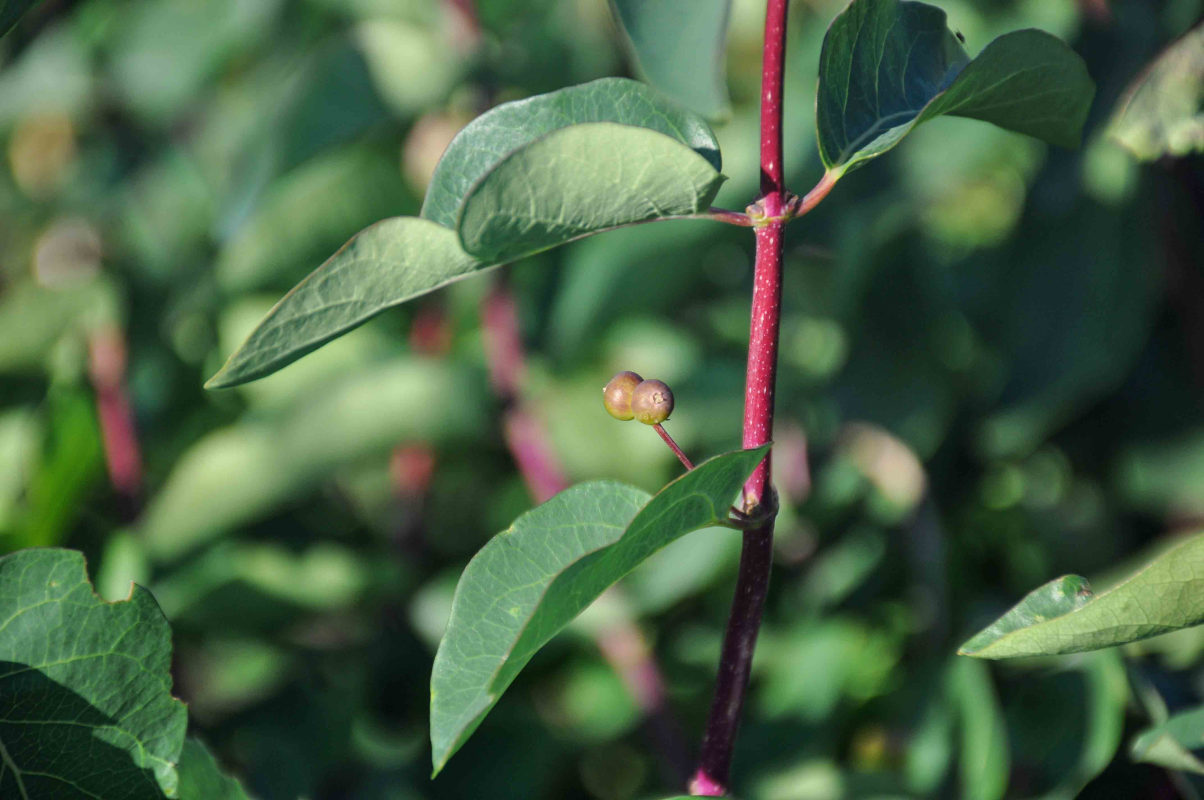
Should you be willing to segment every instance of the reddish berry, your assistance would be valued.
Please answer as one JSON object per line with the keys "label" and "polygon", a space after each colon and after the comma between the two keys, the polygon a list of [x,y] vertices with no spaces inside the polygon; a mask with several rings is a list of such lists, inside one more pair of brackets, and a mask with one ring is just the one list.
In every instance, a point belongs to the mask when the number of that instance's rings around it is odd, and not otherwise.
{"label": "reddish berry", "polygon": [[633,391],[643,380],[641,376],[631,371],[623,371],[616,374],[605,386],[603,392],[604,397],[603,402],[608,413],[617,419],[625,421],[633,419],[632,405]]}
{"label": "reddish berry", "polygon": [[664,382],[657,380],[646,380],[637,385],[632,393],[631,410],[634,418],[644,424],[655,425],[663,422],[670,416],[674,407],[674,399],[672,391]]}

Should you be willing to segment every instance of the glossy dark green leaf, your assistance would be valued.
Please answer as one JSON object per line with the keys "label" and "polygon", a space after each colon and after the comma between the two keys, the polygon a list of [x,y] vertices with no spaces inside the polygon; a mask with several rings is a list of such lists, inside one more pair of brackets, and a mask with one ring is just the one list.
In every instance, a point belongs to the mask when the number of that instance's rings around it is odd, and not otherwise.
{"label": "glossy dark green leaf", "polygon": [[578,124],[606,122],[648,129],[672,138],[704,157],[717,172],[721,167],[718,142],[704,120],[674,104],[649,87],[629,79],[605,78],[592,82],[497,106],[474,120],[455,137],[443,155],[430,182],[421,215],[447,227],[456,227],[462,203],[472,187],[508,155],[559,129]]}
{"label": "glossy dark green leaf", "polygon": [[509,154],[479,180],[465,196],[458,221],[459,239],[467,252],[488,263],[510,261],[594,233],[629,224],[690,215],[707,210],[724,178],[705,158],[673,137],[645,128],[609,123],[588,123],[561,128]]}
{"label": "glossy dark green leaf", "polygon": [[377,315],[383,311],[477,271],[485,265],[461,251],[455,232],[424,219],[400,217],[385,220],[365,229],[281,299],[216,375],[206,383],[206,388],[226,388],[268,375]]}
{"label": "glossy dark green leaf", "polygon": [[720,117],[729,110],[724,55],[731,0],[611,0],[626,36],[641,74],[649,83],[682,105],[710,118]]}
{"label": "glossy dark green leaf", "polygon": [[517,519],[510,528],[493,538],[466,567],[457,588],[447,629],[436,656],[431,681],[431,732],[433,768],[436,774],[464,743],[533,655],[605,590],[662,547],[692,531],[725,522],[730,506],[747,476],[765,454],[765,448],[726,454],[709,460],[673,482],[652,498],[639,489],[608,481],[595,481],[574,486]]}
{"label": "glossy dark green leaf", "polygon": [[817,118],[819,149],[826,168],[837,177],[863,162],[885,153],[921,122],[945,114],[979,119],[1065,147],[1077,146],[1095,88],[1080,57],[1055,37],[1037,30],[1021,30],[999,37],[971,61],[947,25],[944,10],[908,0],[855,0],[833,22],[825,38],[820,61]]}
{"label": "glossy dark green leaf", "polygon": [[0,36],[6,34],[17,22],[24,13],[41,1],[39,0],[0,0]]}
{"label": "glossy dark green leaf", "polygon": [[109,604],[99,599],[88,582],[83,555],[69,550],[31,549],[0,558],[0,741],[5,769],[0,769],[0,795],[6,798],[93,797],[155,800],[175,795],[178,779],[176,764],[184,743],[186,712],[182,703],[171,696],[171,629],[150,593],[136,585],[127,601]]}
{"label": "glossy dark green leaf", "polygon": [[960,654],[992,659],[1073,653],[1119,645],[1204,622],[1204,534],[1199,534],[1168,550],[1132,576],[1098,595],[1092,593],[1085,579],[1076,575],[1059,578],[1033,591],[998,620],[963,644]]}
{"label": "glossy dark green leaf", "polygon": [[1204,25],[1200,25],[1165,50],[1133,84],[1120,104],[1110,126],[1111,135],[1142,160],[1153,160],[1166,155],[1179,157],[1204,150]]}
{"label": "glossy dark green leaf", "polygon": [[1171,769],[1204,775],[1204,762],[1192,752],[1204,749],[1204,706],[1176,714],[1160,724],[1141,732],[1135,739],[1131,748],[1131,756],[1135,761],[1155,764]]}

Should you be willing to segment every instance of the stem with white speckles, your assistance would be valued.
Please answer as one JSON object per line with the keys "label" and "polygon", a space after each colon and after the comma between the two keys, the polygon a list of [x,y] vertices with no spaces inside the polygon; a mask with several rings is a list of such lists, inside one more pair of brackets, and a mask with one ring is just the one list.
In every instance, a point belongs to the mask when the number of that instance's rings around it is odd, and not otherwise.
{"label": "stem with white speckles", "polygon": [[[783,246],[781,218],[786,205],[782,163],[782,97],[787,8],[787,0],[767,0],[761,102],[761,205],[768,222],[755,228],[756,250],[742,443],[746,449],[770,442],[772,434],[780,318]],[[721,796],[727,793],[732,755],[748,682],[752,659],[768,587],[772,558],[773,518],[763,525],[745,532],[737,585],[722,650],[715,692],[703,742],[700,763],[689,789],[694,796]],[[744,486],[744,512],[753,513],[771,491],[769,456],[765,457]]]}

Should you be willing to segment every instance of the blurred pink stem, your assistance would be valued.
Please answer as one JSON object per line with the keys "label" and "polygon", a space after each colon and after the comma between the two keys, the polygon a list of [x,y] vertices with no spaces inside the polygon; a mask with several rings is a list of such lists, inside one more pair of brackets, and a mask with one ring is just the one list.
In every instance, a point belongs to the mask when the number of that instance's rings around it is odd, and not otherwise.
{"label": "blurred pink stem", "polygon": [[94,390],[107,468],[111,484],[116,493],[129,503],[136,503],[141,490],[142,480],[142,462],[133,414],[125,384],[127,356],[125,339],[121,330],[115,326],[107,326],[93,331],[88,339],[89,357],[89,374]]}

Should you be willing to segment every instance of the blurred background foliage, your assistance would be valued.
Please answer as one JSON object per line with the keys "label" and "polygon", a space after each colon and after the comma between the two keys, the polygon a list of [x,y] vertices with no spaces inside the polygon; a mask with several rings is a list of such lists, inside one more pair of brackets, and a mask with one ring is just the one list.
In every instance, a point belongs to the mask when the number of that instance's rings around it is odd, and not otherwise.
{"label": "blurred background foliage", "polygon": [[[438,781],[427,781],[428,671],[459,571],[480,545],[533,502],[504,444],[502,403],[490,389],[479,309],[498,273],[472,278],[383,317],[265,381],[209,395],[200,386],[276,299],[361,228],[385,216],[417,213],[432,168],[453,132],[490,104],[632,70],[605,0],[477,0],[478,31],[462,2],[427,0],[46,0],[0,43],[0,552],[53,544],[83,549],[102,593],[120,599],[133,579],[151,588],[175,627],[176,689],[217,756],[261,798],[643,798],[680,787],[681,741],[693,748],[707,709],[739,544],[729,532],[705,531],[677,543],[626,581],[623,593],[541,654]],[[950,797],[1112,798],[1197,796],[1188,779],[1130,761],[1126,744],[1138,730],[1204,700],[1204,633],[1194,629],[1115,652],[992,667],[951,656],[959,642],[1039,583],[1070,570],[1102,578],[1204,520],[1204,171],[1198,156],[1143,165],[1106,137],[1106,122],[1141,69],[1204,14],[1199,0],[940,0],[972,54],[1003,31],[1033,25],[1062,36],[1085,57],[1099,90],[1083,149],[1068,153],[967,120],[944,119],[918,130],[894,154],[850,175],[815,213],[789,228],[776,470],[783,501],[774,580],[737,761],[737,794],[748,800]],[[610,420],[597,393],[612,372],[627,368],[671,382],[679,402],[670,429],[695,458],[738,446],[751,267],[747,230],[683,221],[621,230],[507,267],[529,354],[521,400],[539,413],[570,478],[614,477],[654,490],[677,473],[676,461],[650,431]],[[716,125],[729,177],[718,204],[739,209],[755,197],[761,2],[736,0],[729,39],[730,114]],[[799,0],[792,7],[786,135],[790,186],[803,191],[821,174],[813,134],[815,70],[824,29],[844,0]],[[650,726],[598,647],[609,615],[637,621],[664,672],[672,725]]]}

